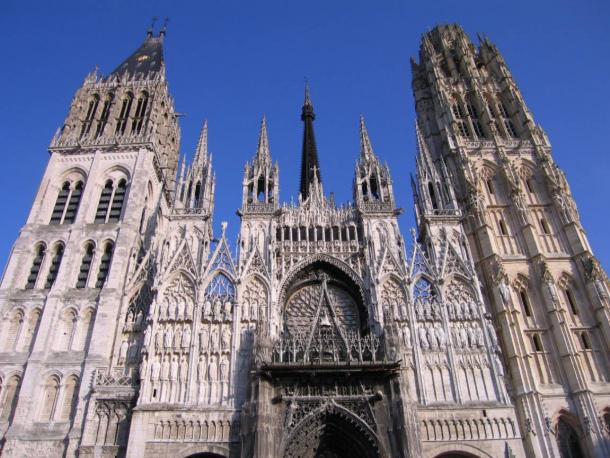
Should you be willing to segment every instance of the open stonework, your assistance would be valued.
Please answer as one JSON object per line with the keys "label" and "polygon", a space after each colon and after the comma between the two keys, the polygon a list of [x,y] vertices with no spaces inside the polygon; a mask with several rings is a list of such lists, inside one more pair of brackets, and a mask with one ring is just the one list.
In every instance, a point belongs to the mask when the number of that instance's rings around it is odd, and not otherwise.
{"label": "open stonework", "polygon": [[417,137],[416,174],[412,179],[418,229],[405,241],[400,230],[391,172],[374,151],[363,117],[360,121],[360,154],[356,159],[352,203],[337,204],[324,190],[314,131],[315,109],[307,87],[302,109],[303,137],[298,203],[280,201],[279,166],[272,158],[266,122],[263,118],[254,155],[244,168],[239,234],[235,251],[227,238],[225,222],[219,235],[213,233],[215,178],[205,122],[191,163],[180,161],[178,116],[166,82],[163,54],[164,28],[157,36],[150,30],[141,46],[109,75],[89,74],[77,91],[65,121],[51,141],[49,162],[27,221],[13,247],[0,287],[0,443],[2,456],[210,458],[483,457],[610,457],[610,293],[607,276],[590,249],[564,174],[553,161],[548,139],[531,115],[498,49],[485,37],[476,48],[458,25],[438,26],[422,37],[419,62],[412,61]]}

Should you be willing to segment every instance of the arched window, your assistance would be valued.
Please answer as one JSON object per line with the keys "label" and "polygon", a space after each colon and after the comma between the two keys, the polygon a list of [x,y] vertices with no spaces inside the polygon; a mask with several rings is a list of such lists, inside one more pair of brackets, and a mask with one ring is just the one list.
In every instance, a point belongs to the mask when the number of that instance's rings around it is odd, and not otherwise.
{"label": "arched window", "polygon": [[62,220],[64,212],[68,199],[70,192],[70,182],[66,180],[63,184],[61,189],[58,194],[51,218],[50,224],[60,224]]}
{"label": "arched window", "polygon": [[527,190],[530,194],[534,194],[535,193],[534,189],[533,180],[531,177],[524,179]]}
{"label": "arched window", "polygon": [[95,246],[92,242],[86,242],[84,249],[84,253],[78,275],[77,279],[76,288],[85,288],[87,285],[93,259]]}
{"label": "arched window", "polygon": [[70,376],[67,380],[64,386],[64,391],[58,421],[62,421],[64,422],[69,421],[74,404],[77,397],[77,392],[78,378],[75,376]]}
{"label": "arched window", "polygon": [[528,296],[526,291],[522,289],[519,292],[519,294],[520,302],[526,316],[530,317],[531,315],[531,309]]}
{"label": "arched window", "polygon": [[494,190],[493,178],[489,178],[485,180],[485,184],[488,192],[490,195],[494,195],[495,191]]}
{"label": "arched window", "polygon": [[194,207],[197,208],[200,206],[201,192],[201,183],[199,182],[198,181],[195,187]]}
{"label": "arched window", "polygon": [[556,430],[556,437],[561,458],[580,458],[585,456],[582,449],[577,433],[572,427],[564,418],[560,418]]}
{"label": "arched window", "polygon": [[56,279],[61,263],[64,251],[64,247],[63,243],[57,243],[54,248],[53,256],[51,262],[49,270],[45,284],[45,289],[50,289],[53,285]]}
{"label": "arched window", "polygon": [[583,350],[591,350],[592,348],[591,343],[589,337],[586,332],[582,332],[580,336],[581,342],[581,343]]}
{"label": "arched window", "polygon": [[83,182],[79,181],[73,184],[67,180],[63,184],[56,201],[51,217],[50,224],[71,224],[74,222],[82,194]]}
{"label": "arched window", "polygon": [[98,288],[102,288],[106,281],[109,272],[114,246],[113,242],[107,242],[104,247],[104,251],[101,258],[98,273],[97,279],[95,287]]}
{"label": "arched window", "polygon": [[545,218],[541,218],[540,221],[540,226],[543,234],[548,235],[550,235],[551,234],[549,226]]}
{"label": "arched window", "polygon": [[62,223],[65,224],[70,224],[74,223],[82,195],[83,183],[82,181],[77,181],[72,190],[69,198],[68,203]]}
{"label": "arched window", "polygon": [[72,343],[76,329],[77,319],[75,312],[70,309],[63,311],[57,331],[56,342],[55,347],[57,351],[68,351],[72,349]]}
{"label": "arched window", "polygon": [[2,405],[2,409],[0,415],[0,421],[12,421],[16,406],[21,382],[21,378],[17,375],[12,375],[8,381],[5,387],[3,385],[4,396],[4,400]]}
{"label": "arched window", "polygon": [[112,199],[112,204],[110,209],[110,213],[108,217],[108,222],[117,222],[120,220],[122,212],[125,197],[127,184],[125,179],[121,179],[118,184],[114,192],[114,195]]}
{"label": "arched window", "polygon": [[4,341],[3,350],[6,352],[11,352],[15,351],[17,343],[19,339],[23,325],[24,317],[22,310],[14,310],[8,324],[6,335],[4,337]]}
{"label": "arched window", "polygon": [[98,122],[96,133],[96,138],[101,136],[103,133],[108,121],[111,107],[113,99],[113,94],[109,94],[105,99],[99,121]]}
{"label": "arched window", "polygon": [[26,324],[25,325],[24,334],[20,344],[21,349],[28,352],[32,349],[34,342],[35,337],[37,332],[41,314],[40,310],[36,309],[31,312]]}
{"label": "arched window", "polygon": [[113,180],[107,180],[101,194],[94,223],[118,222],[121,218],[126,191],[127,183],[125,179],[120,179],[115,187]]}
{"label": "arched window", "polygon": [[105,223],[108,211],[109,210],[113,192],[113,184],[112,180],[107,180],[101,194],[96,213],[95,219],[94,223]]}
{"label": "arched window", "polygon": [[543,350],[543,348],[541,340],[539,335],[537,334],[533,334],[532,337],[533,347],[535,352],[542,352]]}
{"label": "arched window", "polygon": [[40,405],[40,409],[39,420],[43,422],[47,422],[52,420],[57,400],[59,389],[59,379],[55,376],[50,376],[47,380],[43,388],[42,399]]}
{"label": "arched window", "polygon": [[117,122],[116,133],[120,135],[124,134],[128,121],[133,101],[133,94],[127,93],[122,102],[120,113]]}
{"label": "arched window", "polygon": [[500,233],[503,236],[507,236],[508,234],[507,228],[505,223],[501,218],[498,222]]}
{"label": "arched window", "polygon": [[31,268],[27,280],[25,288],[27,289],[31,289],[35,288],[42,264],[43,263],[46,251],[46,247],[42,243],[37,245],[35,249],[35,253]]}
{"label": "arched window", "polygon": [[87,111],[82,126],[80,136],[83,137],[87,136],[89,134],[99,103],[99,97],[96,93],[90,100],[87,107]]}
{"label": "arched window", "polygon": [[569,288],[565,288],[567,289],[564,289],[564,292],[566,299],[567,302],[570,307],[571,311],[574,315],[578,315],[578,310],[574,296],[572,292]]}
{"label": "arched window", "polygon": [[142,92],[139,96],[137,101],[135,114],[134,115],[132,126],[132,134],[138,134],[140,133],[144,123],[148,101],[148,92]]}
{"label": "arched window", "polygon": [[484,133],[480,121],[478,112],[474,103],[470,100],[466,106],[469,117],[470,116],[475,134],[479,138],[484,138]]}
{"label": "arched window", "polygon": [[92,310],[88,310],[83,314],[79,324],[78,337],[72,348],[76,351],[84,351],[87,349],[87,345],[90,340],[93,327],[94,316],[94,312]]}
{"label": "arched window", "polygon": [[434,188],[432,182],[428,182],[428,189],[431,202],[433,210],[438,210],[438,206]]}

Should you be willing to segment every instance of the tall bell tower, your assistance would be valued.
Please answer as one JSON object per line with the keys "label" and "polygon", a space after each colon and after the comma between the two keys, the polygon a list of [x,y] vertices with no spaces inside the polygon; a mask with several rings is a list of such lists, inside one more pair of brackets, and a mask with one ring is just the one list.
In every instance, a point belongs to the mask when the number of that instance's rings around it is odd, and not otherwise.
{"label": "tall bell tower", "polygon": [[[499,332],[511,383],[509,389],[519,416],[527,454],[531,456],[581,456],[584,450],[589,456],[607,456],[610,452],[610,445],[603,431],[602,410],[610,393],[608,358],[610,335],[610,315],[607,277],[593,254],[578,216],[578,212],[564,173],[553,160],[550,142],[541,127],[536,124],[500,52],[487,38],[481,38],[477,48],[458,25],[437,26],[422,37],[418,64],[412,61],[414,95],[417,114],[417,135],[421,150],[426,150],[426,164],[418,163],[419,182],[418,213],[423,205],[439,216],[445,214],[467,238],[467,250],[471,252],[482,283],[482,291]],[[423,172],[432,166],[436,173]]]}
{"label": "tall bell tower", "polygon": [[[51,141],[49,161],[33,205],[11,253],[0,289],[0,307],[3,315],[0,355],[3,400],[1,418],[2,456],[73,456],[82,443],[114,449],[120,455],[126,447],[132,408],[135,401],[141,325],[147,309],[139,308],[133,298],[150,293],[150,285],[141,280],[152,273],[148,269],[160,215],[168,208],[174,186],[180,136],[173,100],[168,92],[163,55],[164,28],[158,34],[148,31],[141,46],[112,72],[104,76],[95,71],[88,75],[74,97],[65,120]],[[104,433],[92,442],[82,442],[83,431],[88,434],[87,424],[97,415],[105,419]],[[81,445],[79,455],[86,456],[93,448]]]}

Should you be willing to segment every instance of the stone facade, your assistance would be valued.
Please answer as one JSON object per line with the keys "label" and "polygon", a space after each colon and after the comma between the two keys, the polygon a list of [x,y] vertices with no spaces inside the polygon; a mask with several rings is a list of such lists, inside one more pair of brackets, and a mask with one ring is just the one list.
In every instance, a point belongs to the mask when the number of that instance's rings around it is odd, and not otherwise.
{"label": "stone facade", "polygon": [[485,38],[477,50],[458,26],[439,26],[423,36],[419,63],[413,62],[413,85],[417,115],[417,175],[413,180],[418,228],[409,247],[401,235],[390,169],[376,156],[362,118],[352,202],[340,206],[324,194],[313,127],[315,116],[308,89],[303,107],[304,130],[300,198],[296,205],[279,201],[279,166],[273,162],[264,118],[254,158],[245,166],[237,253],[233,253],[224,231],[215,239],[212,228],[215,181],[205,123],[191,164],[179,163],[179,125],[165,77],[163,46],[165,31],[148,33],[143,44],[110,75],[89,74],[76,94],[64,124],[51,141],[50,160],[31,211],[10,255],[0,290],[0,428],[3,456],[166,457],[222,457],[609,456],[610,391],[607,356],[610,332],[608,279],[589,247],[564,175],[552,160],[548,140],[530,114],[497,49]]}

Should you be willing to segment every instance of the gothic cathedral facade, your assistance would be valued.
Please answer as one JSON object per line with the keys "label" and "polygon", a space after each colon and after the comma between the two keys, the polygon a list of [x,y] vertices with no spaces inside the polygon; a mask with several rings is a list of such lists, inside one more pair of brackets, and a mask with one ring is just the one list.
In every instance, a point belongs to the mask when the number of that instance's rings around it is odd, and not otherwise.
{"label": "gothic cathedral facade", "polygon": [[166,79],[163,52],[164,31],[149,31],[142,45],[109,75],[89,74],[75,95],[65,122],[51,140],[49,162],[28,218],[10,254],[0,289],[0,441],[2,457],[294,457],[610,457],[610,292],[608,278],[590,248],[564,173],[554,162],[548,138],[532,116],[498,49],[485,37],[476,47],[458,25],[445,25],[423,34],[418,61],[412,60],[417,142],[416,173],[412,180],[417,226],[407,243],[400,232],[391,172],[375,153],[364,122],[360,118],[360,152],[355,165],[352,202],[339,205],[324,192],[314,131],[315,110],[307,88],[302,110],[303,136],[299,201],[289,204],[279,201],[279,165],[272,159],[265,118],[261,124],[255,156],[244,168],[238,247],[232,249],[225,233],[213,234],[215,180],[205,122],[191,164],[179,160],[180,127]]}

